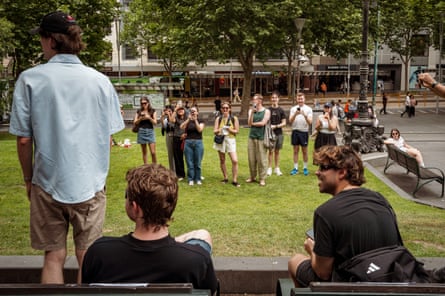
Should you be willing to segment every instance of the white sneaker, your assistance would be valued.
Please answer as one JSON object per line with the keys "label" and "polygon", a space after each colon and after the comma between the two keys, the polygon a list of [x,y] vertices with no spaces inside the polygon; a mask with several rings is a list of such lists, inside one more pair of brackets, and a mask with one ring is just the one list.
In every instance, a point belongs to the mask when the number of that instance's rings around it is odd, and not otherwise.
{"label": "white sneaker", "polygon": [[267,176],[271,176],[272,174],[272,169],[270,166],[267,170],[267,174],[266,172]]}
{"label": "white sneaker", "polygon": [[194,182],[193,181],[189,181],[189,186],[193,186],[194,184]]}
{"label": "white sneaker", "polygon": [[275,172],[277,176],[282,176],[283,175],[279,168],[275,168]]}
{"label": "white sneaker", "polygon": [[201,176],[201,180],[204,180],[206,178],[203,176]]}
{"label": "white sneaker", "polygon": [[201,181],[197,181],[196,184],[198,185],[202,185],[202,182]]}

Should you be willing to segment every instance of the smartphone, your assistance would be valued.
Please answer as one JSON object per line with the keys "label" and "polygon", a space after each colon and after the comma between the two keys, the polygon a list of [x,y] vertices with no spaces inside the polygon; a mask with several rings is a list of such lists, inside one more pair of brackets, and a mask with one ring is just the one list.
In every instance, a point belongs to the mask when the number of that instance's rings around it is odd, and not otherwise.
{"label": "smartphone", "polygon": [[307,237],[312,239],[313,241],[314,239],[314,230],[312,229],[310,229],[306,231],[306,235]]}

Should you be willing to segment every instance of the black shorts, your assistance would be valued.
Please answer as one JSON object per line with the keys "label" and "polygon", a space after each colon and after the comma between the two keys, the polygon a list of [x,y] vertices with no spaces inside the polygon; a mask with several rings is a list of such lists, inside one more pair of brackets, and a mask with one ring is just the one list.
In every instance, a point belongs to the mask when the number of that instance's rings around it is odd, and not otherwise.
{"label": "black shorts", "polygon": [[291,145],[294,146],[299,146],[306,147],[308,146],[309,134],[310,133],[296,130],[292,130],[291,141]]}
{"label": "black shorts", "polygon": [[310,259],[303,261],[298,267],[296,271],[296,279],[300,287],[308,287],[311,282],[319,282],[324,281],[316,275],[312,268]]}

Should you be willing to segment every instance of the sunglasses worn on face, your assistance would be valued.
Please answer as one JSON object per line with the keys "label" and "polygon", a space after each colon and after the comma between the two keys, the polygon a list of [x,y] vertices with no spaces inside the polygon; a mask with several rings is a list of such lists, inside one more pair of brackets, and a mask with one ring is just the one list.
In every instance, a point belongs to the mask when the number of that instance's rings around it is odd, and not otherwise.
{"label": "sunglasses worn on face", "polygon": [[229,107],[223,107],[220,109],[225,110],[229,110]]}
{"label": "sunglasses worn on face", "polygon": [[144,105],[147,105],[149,103],[146,102],[144,102],[140,104]]}
{"label": "sunglasses worn on face", "polygon": [[319,167],[319,171],[323,172],[331,169],[339,169],[336,166],[327,164],[320,164]]}

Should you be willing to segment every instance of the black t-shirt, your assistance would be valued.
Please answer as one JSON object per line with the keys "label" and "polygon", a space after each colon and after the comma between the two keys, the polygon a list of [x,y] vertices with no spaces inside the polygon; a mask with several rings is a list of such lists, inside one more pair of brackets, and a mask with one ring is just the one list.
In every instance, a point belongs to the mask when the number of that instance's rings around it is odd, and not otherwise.
{"label": "black t-shirt", "polygon": [[[197,140],[202,139],[202,132],[199,132],[197,129],[196,124],[194,120],[191,120],[187,125],[185,131],[185,132],[187,135],[186,139],[193,139]],[[203,120],[198,118],[198,123],[200,124],[204,122]]]}
{"label": "black t-shirt", "polygon": [[95,241],[88,250],[83,261],[82,274],[82,283],[192,283],[195,289],[209,289],[214,293],[217,288],[217,280],[210,254],[200,246],[176,242],[172,237],[168,236],[159,240],[149,241],[142,241],[134,238],[131,234],[120,237],[103,237]]}
{"label": "black t-shirt", "polygon": [[314,224],[315,242],[314,251],[317,255],[327,257],[334,257],[334,269],[344,261],[358,254],[374,249],[386,246],[396,245],[400,244],[395,218],[390,209],[390,205],[383,196],[376,192],[363,188],[347,190],[341,192],[317,208],[314,214]]}
{"label": "black t-shirt", "polygon": [[[286,117],[285,111],[280,107],[275,108],[273,107],[269,107],[270,113],[270,119],[271,125],[277,125],[281,123],[283,118],[284,120]],[[282,133],[282,128],[275,128],[274,131],[276,135],[281,135]]]}

